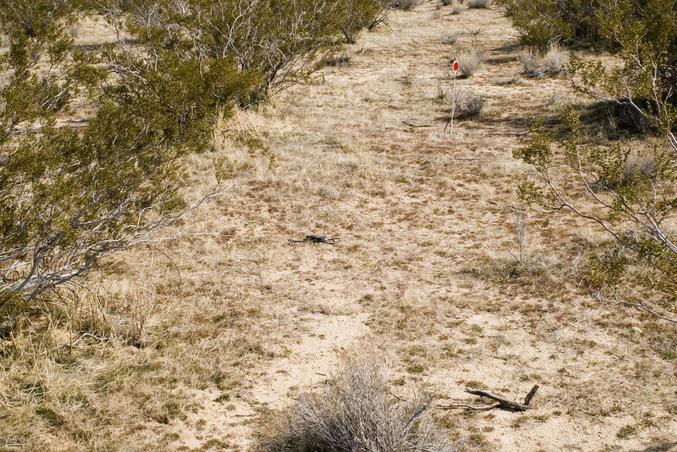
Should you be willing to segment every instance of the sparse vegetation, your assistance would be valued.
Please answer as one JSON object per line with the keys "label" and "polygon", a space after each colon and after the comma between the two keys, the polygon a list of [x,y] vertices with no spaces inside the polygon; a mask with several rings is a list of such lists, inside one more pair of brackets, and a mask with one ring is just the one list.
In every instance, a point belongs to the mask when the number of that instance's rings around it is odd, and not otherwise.
{"label": "sparse vegetation", "polygon": [[[673,384],[676,359],[674,279],[655,237],[630,218],[596,203],[595,196],[615,207],[635,209],[641,220],[655,213],[667,238],[675,239],[671,155],[666,60],[652,29],[633,22],[619,36],[643,35],[633,52],[597,41],[593,53],[579,39],[561,38],[558,45],[575,56],[557,78],[526,78],[506,9],[495,7],[452,15],[455,6],[427,0],[409,11],[387,8],[389,26],[355,29],[351,46],[340,27],[361,14],[338,0],[103,0],[20,0],[0,3],[0,130],[9,131],[0,141],[0,253],[40,240],[40,234],[58,232],[60,241],[47,253],[34,274],[46,278],[82,245],[103,251],[93,265],[74,278],[36,295],[18,290],[0,299],[0,450],[201,450],[298,449],[305,444],[359,444],[361,449],[393,450],[393,445],[364,444],[368,439],[429,445],[427,449],[622,450],[671,447],[676,426]],[[543,388],[526,414],[466,411],[461,405],[479,403],[463,391],[475,387],[506,395],[522,395],[537,382]],[[544,210],[550,187],[537,166],[511,157],[514,150],[519,158],[549,158],[546,175],[579,211],[600,218],[634,248],[628,248],[591,218]],[[450,58],[465,46],[485,50],[488,64],[472,76],[450,80]],[[29,274],[33,257],[13,254],[16,263],[0,261],[0,289]],[[472,100],[469,116],[448,128],[451,92]],[[126,194],[133,196],[117,226],[96,225]],[[514,193],[519,181],[533,181],[533,208],[527,210]],[[327,426],[346,426],[347,435],[328,439],[316,432]],[[652,79],[634,66],[638,62],[654,71],[659,102],[653,98]],[[338,371],[345,356],[364,356],[366,349],[378,352]],[[110,238],[130,241],[111,251],[95,247]],[[293,241],[310,234],[327,236],[333,244]],[[352,434],[354,425],[365,425],[365,435]],[[408,434],[389,431],[405,422]],[[393,375],[384,375],[380,360],[386,361]],[[460,35],[450,48],[445,36]]]}

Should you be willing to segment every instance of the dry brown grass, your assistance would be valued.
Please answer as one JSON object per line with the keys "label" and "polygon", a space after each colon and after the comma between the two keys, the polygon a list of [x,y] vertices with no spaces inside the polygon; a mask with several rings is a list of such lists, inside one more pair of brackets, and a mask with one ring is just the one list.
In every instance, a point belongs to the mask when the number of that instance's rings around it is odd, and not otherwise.
{"label": "dry brown grass", "polygon": [[472,76],[483,67],[484,62],[486,58],[484,51],[475,47],[472,47],[468,49],[461,50],[456,54],[454,58],[459,64],[460,76],[463,78],[468,78]]}
{"label": "dry brown grass", "polygon": [[493,0],[467,0],[466,4],[468,8],[475,9],[483,9],[490,8],[493,4]]}
{"label": "dry brown grass", "polygon": [[[215,189],[219,177],[222,193],[148,245],[111,258],[107,272],[92,277],[74,298],[51,304],[44,322],[32,324],[12,340],[2,339],[0,357],[0,447],[28,450],[250,449],[256,426],[270,410],[284,410],[302,393],[320,391],[342,355],[359,353],[369,346],[379,347],[392,369],[393,392],[406,399],[422,388],[458,403],[470,402],[463,388],[476,384],[517,399],[537,383],[542,385],[529,414],[445,412],[441,421],[447,435],[467,450],[635,450],[674,442],[676,404],[673,389],[676,341],[674,329],[644,313],[595,301],[582,289],[580,272],[590,250],[604,238],[595,227],[567,216],[554,217],[546,224],[530,217],[528,252],[523,264],[509,254],[516,251],[514,216],[505,206],[514,205],[514,183],[529,171],[510,155],[528,130],[530,118],[552,115],[552,99],[572,97],[568,81],[559,78],[527,79],[520,83],[496,83],[523,71],[513,47],[518,35],[498,8],[465,11],[461,16],[435,15],[440,2],[430,0],[407,12],[393,11],[387,28],[364,34],[356,45],[345,49],[352,64],[325,67],[318,76],[275,97],[269,105],[240,113],[219,125],[213,150],[190,158],[191,198]],[[482,30],[471,38],[477,48],[502,61],[457,82],[457,89],[487,96],[481,121],[458,121],[452,134],[444,132],[445,114],[431,101],[439,87],[449,94],[449,48],[440,37],[465,28]],[[310,232],[340,238],[336,246],[287,243]],[[621,292],[641,291],[637,286],[623,286]]]}
{"label": "dry brown grass", "polygon": [[552,46],[544,56],[532,51],[525,51],[520,54],[520,60],[523,66],[525,73],[533,77],[543,77],[556,75],[562,72],[566,63],[567,56],[564,51],[557,46]]}
{"label": "dry brown grass", "polygon": [[486,102],[485,98],[465,90],[458,90],[450,101],[454,103],[453,113],[454,119],[469,119],[478,118],[481,114]]}

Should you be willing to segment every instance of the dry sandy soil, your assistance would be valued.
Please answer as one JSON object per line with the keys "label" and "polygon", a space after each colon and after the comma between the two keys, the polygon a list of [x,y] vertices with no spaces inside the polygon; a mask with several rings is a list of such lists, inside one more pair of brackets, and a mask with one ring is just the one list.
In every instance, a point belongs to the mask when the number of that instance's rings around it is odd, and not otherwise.
{"label": "dry sandy soil", "polygon": [[[517,266],[513,212],[516,185],[530,170],[511,157],[534,117],[547,118],[573,96],[565,78],[531,79],[521,74],[515,30],[499,8],[465,10],[458,15],[432,1],[424,1],[411,12],[394,12],[386,24],[345,49],[350,63],[324,68],[306,84],[286,89],[258,111],[241,112],[221,125],[214,152],[194,157],[190,162],[196,197],[214,186],[214,161],[222,168],[224,193],[206,203],[148,247],[114,257],[111,275],[90,281],[97,289],[74,317],[134,331],[135,321],[144,320],[140,349],[118,340],[103,346],[88,336],[79,341],[70,362],[38,365],[32,375],[49,389],[46,396],[23,398],[21,409],[15,407],[0,447],[21,448],[154,450],[248,450],[274,413],[292,404],[299,391],[315,389],[335,371],[343,356],[370,354],[389,363],[394,391],[405,398],[415,390],[430,390],[443,404],[479,402],[463,390],[476,386],[520,400],[535,383],[541,386],[528,412],[439,410],[440,422],[463,450],[670,450],[677,446],[675,328],[630,309],[598,303],[578,287],[577,273],[589,244],[604,237],[595,229],[564,214],[546,225],[528,217],[527,264]],[[437,101],[439,91],[451,91],[450,58],[454,50],[472,44],[486,51],[487,62],[477,75],[457,82],[457,88],[487,97],[481,118],[456,122],[453,132],[444,130],[448,106]],[[339,238],[336,245],[287,242],[312,233]],[[455,32],[462,33],[454,46],[443,41]]]}

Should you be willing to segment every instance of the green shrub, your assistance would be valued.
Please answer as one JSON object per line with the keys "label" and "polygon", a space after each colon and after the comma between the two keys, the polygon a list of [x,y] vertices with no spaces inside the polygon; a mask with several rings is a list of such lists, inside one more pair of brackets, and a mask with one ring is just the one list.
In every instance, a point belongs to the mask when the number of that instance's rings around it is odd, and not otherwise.
{"label": "green shrub", "polygon": [[600,6],[600,0],[500,0],[507,10],[520,34],[521,43],[545,53],[552,44],[559,43],[566,45],[576,41],[591,44],[599,43],[600,39],[599,25],[596,16]]}
{"label": "green shrub", "polygon": [[[514,156],[535,167],[541,182],[523,182],[519,187],[519,196],[523,202],[540,207],[541,214],[555,214],[568,211],[597,225],[614,239],[616,246],[609,258],[594,259],[586,278],[596,290],[604,286],[614,286],[621,282],[624,271],[633,267],[643,269],[635,274],[638,282],[663,293],[662,306],[668,309],[674,301],[677,290],[677,249],[674,229],[670,226],[677,212],[677,162],[673,151],[658,143],[646,154],[640,154],[631,147],[620,144],[594,145],[582,134],[578,116],[573,110],[568,110],[563,120],[569,133],[563,138],[539,125],[527,145],[515,151]],[[661,296],[652,301],[658,304]]]}
{"label": "green shrub", "polygon": [[[182,178],[179,160],[184,153],[207,148],[216,112],[248,87],[248,78],[227,59],[205,59],[194,53],[157,49],[152,59],[110,45],[100,54],[86,54],[73,47],[60,10],[26,2],[21,8],[1,8],[0,26],[10,37],[10,51],[0,60],[0,70],[7,76],[0,95],[0,233],[0,297],[5,301],[18,294],[29,300],[86,272],[106,253],[133,244],[181,213],[186,207],[178,192]],[[57,123],[58,115],[69,115],[75,98],[95,111],[78,127]],[[50,63],[50,71],[40,65],[46,58]]]}
{"label": "green shrub", "polygon": [[337,10],[342,11],[337,16],[337,24],[348,43],[354,43],[357,33],[362,29],[367,28],[371,30],[384,21],[387,17],[390,5],[387,0],[346,0],[342,3],[337,1]]}
{"label": "green shrub", "polygon": [[677,206],[677,141],[674,134],[677,111],[674,94],[677,33],[676,11],[660,0],[622,0],[586,2],[568,2],[564,10],[562,2],[551,0],[526,1],[509,1],[509,10],[527,42],[541,49],[553,39],[553,30],[566,29],[569,37],[585,37],[612,50],[621,64],[609,70],[600,62],[572,55],[566,68],[576,90],[593,98],[601,105],[615,105],[635,128],[661,136],[645,144],[595,144],[585,133],[577,112],[570,108],[566,110],[562,121],[567,135],[563,138],[539,126],[526,146],[516,151],[515,156],[536,168],[542,183],[526,182],[519,187],[522,199],[548,208],[551,213],[569,211],[598,225],[614,239],[618,248],[614,253],[615,259],[595,259],[590,280],[619,283],[625,269],[635,266],[641,282],[663,293],[668,307],[677,292],[677,244],[673,227]]}
{"label": "green shrub", "polygon": [[[95,266],[104,255],[146,240],[152,233],[185,213],[188,207],[178,192],[183,183],[182,156],[209,148],[214,122],[232,107],[263,99],[271,90],[299,80],[317,68],[318,56],[334,44],[344,25],[354,31],[374,23],[384,11],[383,2],[356,0],[349,10],[340,0],[262,0],[258,1],[164,0],[20,0],[0,3],[0,33],[9,43],[9,51],[0,55],[0,313],[3,317],[2,328],[20,311],[30,309],[35,298],[83,274]],[[120,32],[118,42],[84,50],[75,47],[71,26],[86,14],[103,14]],[[87,112],[72,124],[75,102]],[[354,14],[362,15],[359,21],[351,22]]]}

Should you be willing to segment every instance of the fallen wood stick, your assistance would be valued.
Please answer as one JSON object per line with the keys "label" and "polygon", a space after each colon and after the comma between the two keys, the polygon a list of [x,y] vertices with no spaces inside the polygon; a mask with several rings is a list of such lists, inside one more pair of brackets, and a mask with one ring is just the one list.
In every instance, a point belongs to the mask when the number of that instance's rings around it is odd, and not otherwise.
{"label": "fallen wood stick", "polygon": [[475,395],[491,399],[497,402],[495,404],[483,406],[476,406],[464,404],[454,404],[441,407],[446,409],[455,408],[463,408],[478,411],[486,411],[494,409],[499,409],[516,412],[522,412],[526,411],[530,408],[530,404],[539,387],[538,385],[534,385],[525,398],[524,403],[515,402],[482,390],[466,389],[466,392]]}
{"label": "fallen wood stick", "polygon": [[434,127],[433,126],[432,124],[417,124],[410,122],[406,121],[402,121],[402,123],[411,127],[420,128]]}

